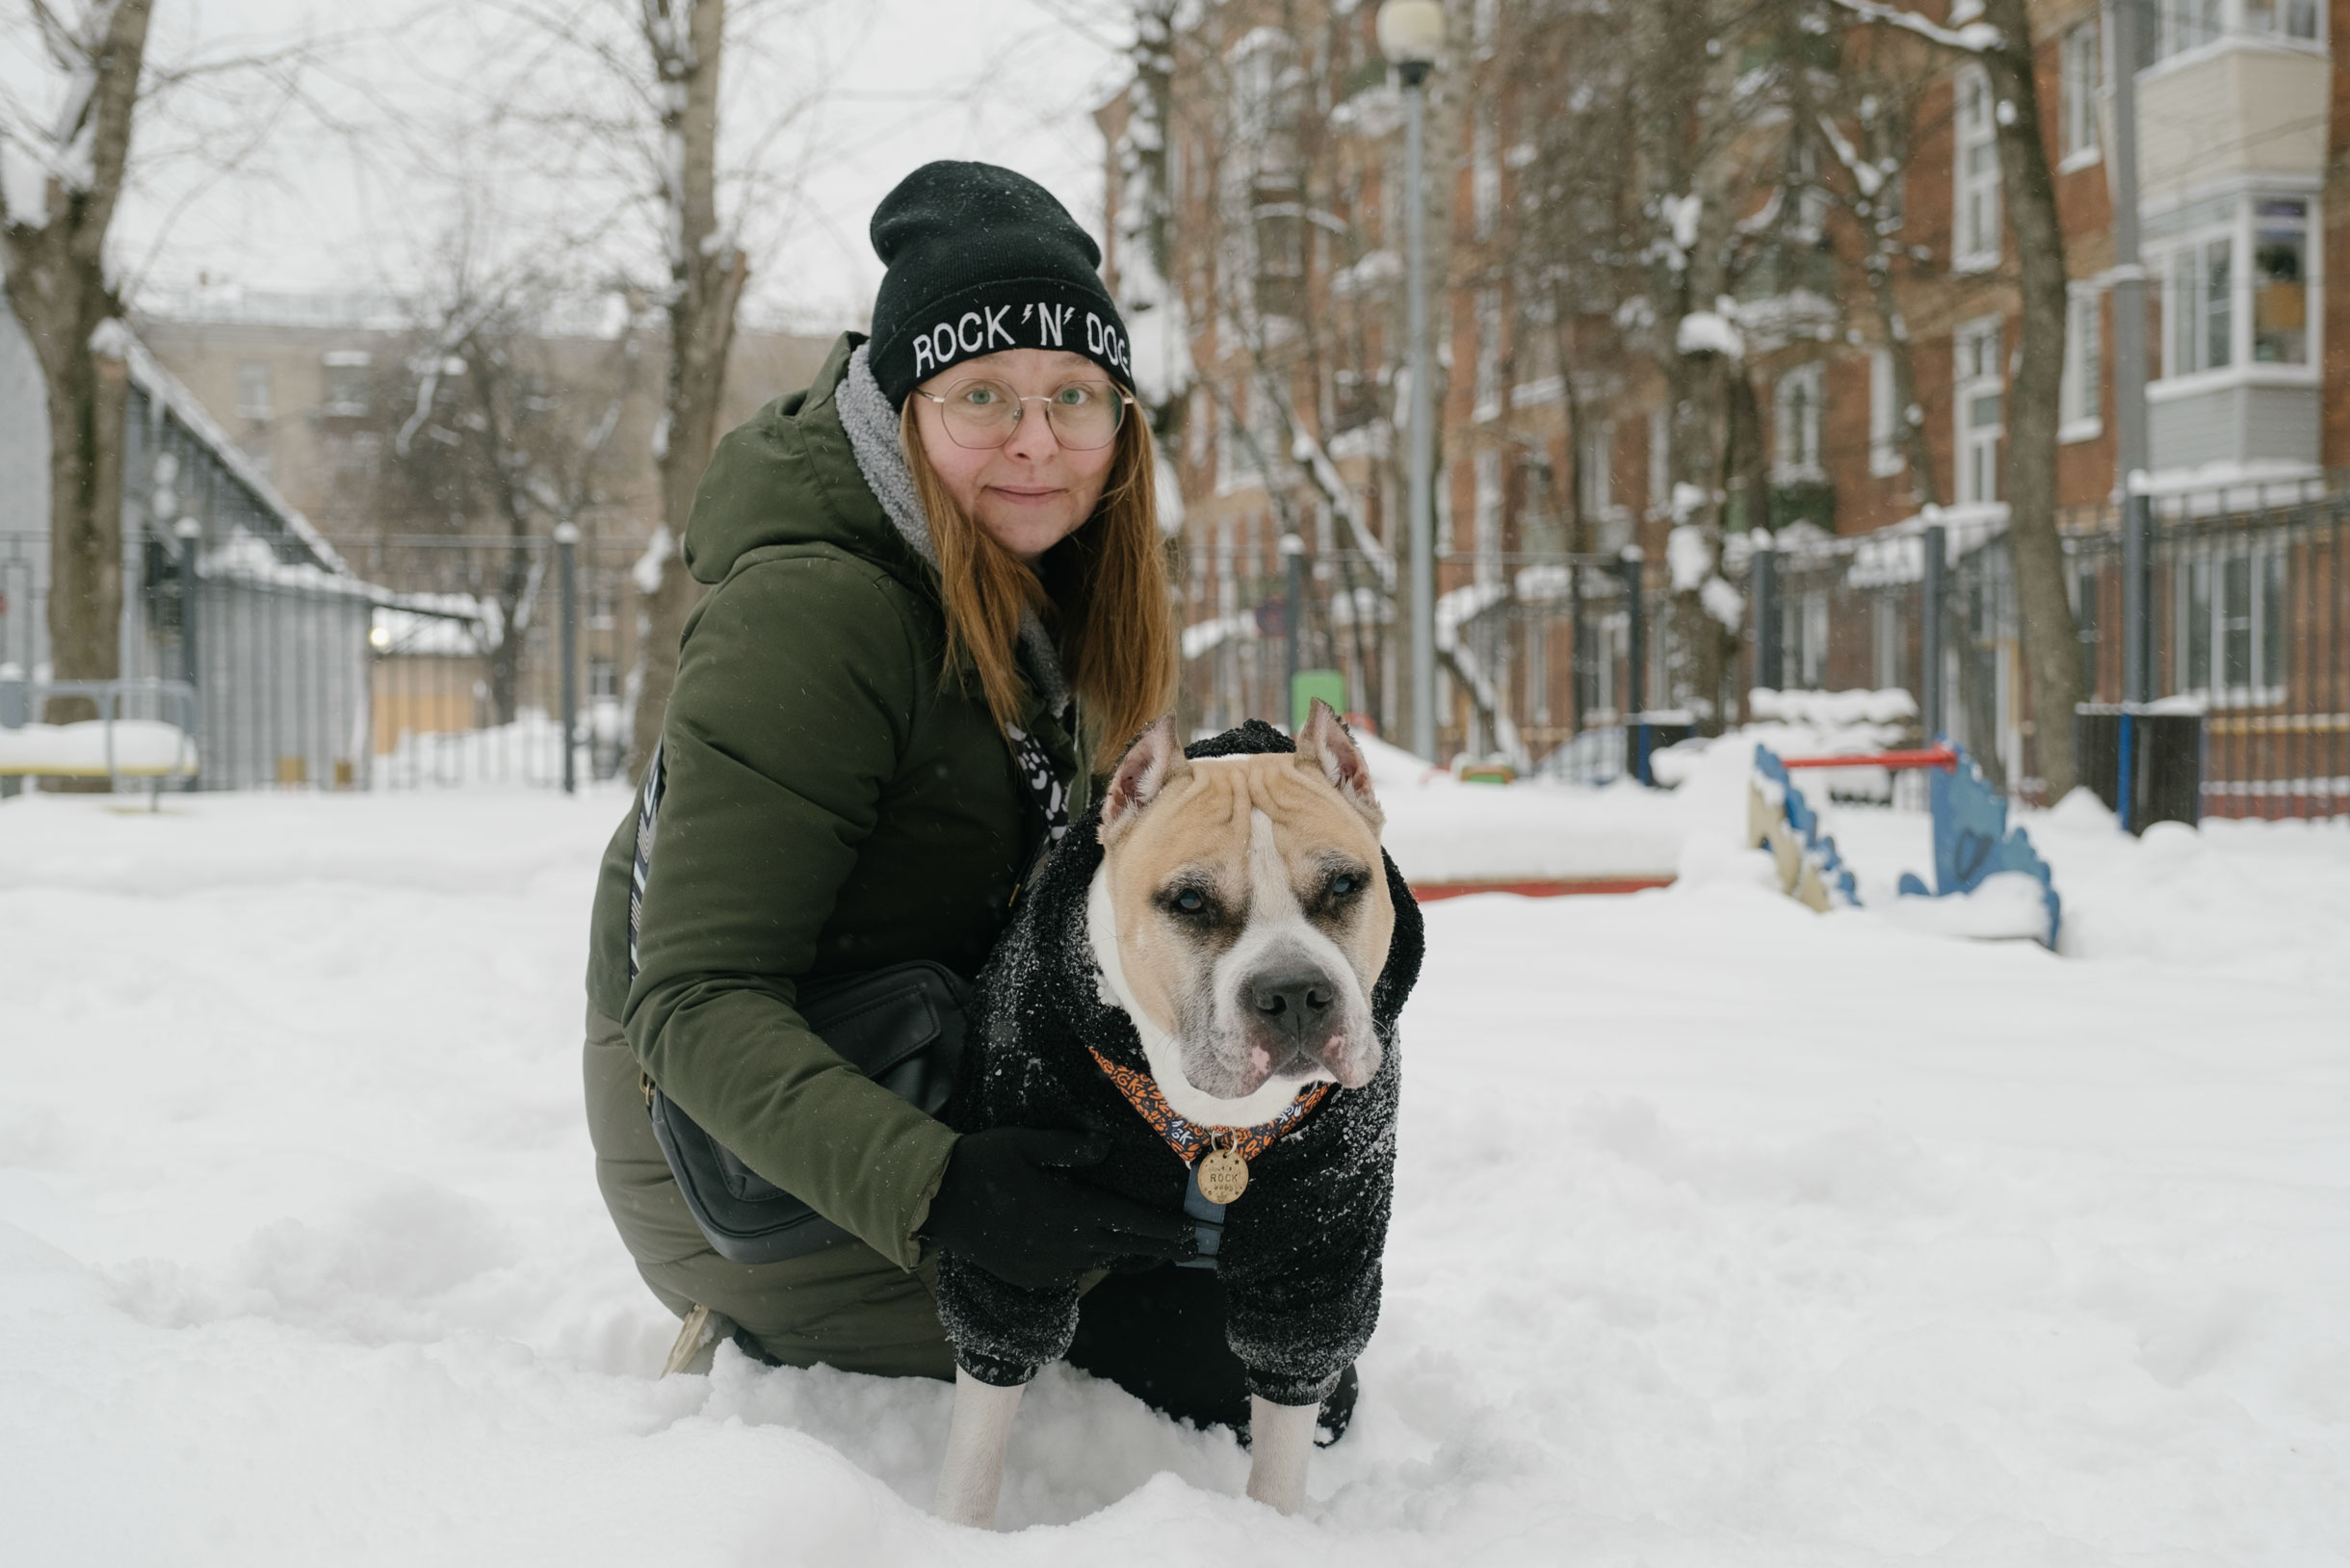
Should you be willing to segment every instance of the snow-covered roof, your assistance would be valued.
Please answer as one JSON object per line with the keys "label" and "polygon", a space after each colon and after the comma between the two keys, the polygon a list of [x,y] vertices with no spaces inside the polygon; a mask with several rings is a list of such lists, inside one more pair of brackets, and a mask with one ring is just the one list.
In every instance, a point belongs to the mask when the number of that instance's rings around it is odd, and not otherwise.
{"label": "snow-covered roof", "polygon": [[168,410],[250,493],[256,503],[328,571],[348,576],[352,569],[327,539],[277,491],[272,482],[207,411],[198,399],[156,359],[126,324],[118,319],[104,322],[91,336],[92,351],[124,360],[132,380],[151,401]]}

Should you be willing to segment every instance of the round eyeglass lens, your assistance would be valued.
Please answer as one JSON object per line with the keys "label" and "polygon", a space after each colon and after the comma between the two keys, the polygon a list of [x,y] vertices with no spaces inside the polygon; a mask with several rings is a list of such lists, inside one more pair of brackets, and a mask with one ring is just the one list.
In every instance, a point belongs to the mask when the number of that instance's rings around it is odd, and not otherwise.
{"label": "round eyeglass lens", "polygon": [[1022,404],[1010,388],[997,381],[975,379],[957,383],[946,396],[941,407],[950,435],[962,447],[984,449],[1003,445],[1021,416]]}
{"label": "round eyeglass lens", "polygon": [[1103,382],[1084,381],[1068,383],[1058,389],[1046,405],[1057,437],[1064,444],[1079,450],[1094,450],[1110,443],[1121,424],[1124,403],[1113,388]]}
{"label": "round eyeglass lens", "polygon": [[1122,422],[1124,403],[1114,388],[1101,381],[1067,382],[1051,394],[1022,396],[1001,381],[977,379],[958,382],[941,402],[949,435],[960,446],[977,449],[1000,447],[1010,437],[1030,402],[1041,403],[1058,441],[1076,450],[1095,450],[1112,441]]}

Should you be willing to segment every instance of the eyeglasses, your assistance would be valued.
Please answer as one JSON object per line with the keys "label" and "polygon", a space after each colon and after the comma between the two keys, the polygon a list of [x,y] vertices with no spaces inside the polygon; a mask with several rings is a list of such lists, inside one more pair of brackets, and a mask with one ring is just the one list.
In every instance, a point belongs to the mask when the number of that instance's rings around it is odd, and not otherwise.
{"label": "eyeglasses", "polygon": [[949,437],[963,448],[982,450],[1004,446],[1024,416],[1027,401],[1044,403],[1047,422],[1060,445],[1076,450],[1096,450],[1110,444],[1122,425],[1126,407],[1136,401],[1107,382],[1087,380],[1066,382],[1048,395],[1021,395],[1000,380],[976,378],[958,382],[943,397],[916,389],[916,394],[939,405]]}

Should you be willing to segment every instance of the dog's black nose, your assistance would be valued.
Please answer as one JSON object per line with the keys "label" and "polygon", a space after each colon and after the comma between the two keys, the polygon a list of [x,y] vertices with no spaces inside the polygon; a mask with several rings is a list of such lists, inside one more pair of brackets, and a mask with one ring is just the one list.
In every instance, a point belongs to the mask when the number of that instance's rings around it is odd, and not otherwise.
{"label": "dog's black nose", "polygon": [[1265,1022],[1293,1037],[1300,1037],[1326,1018],[1335,999],[1334,989],[1325,976],[1317,971],[1290,971],[1257,977],[1250,982],[1250,1001]]}

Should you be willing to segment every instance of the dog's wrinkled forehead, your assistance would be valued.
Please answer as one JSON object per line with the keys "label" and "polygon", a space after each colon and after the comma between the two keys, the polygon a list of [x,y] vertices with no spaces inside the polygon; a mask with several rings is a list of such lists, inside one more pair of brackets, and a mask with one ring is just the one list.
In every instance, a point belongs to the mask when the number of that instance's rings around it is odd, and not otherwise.
{"label": "dog's wrinkled forehead", "polygon": [[1379,855],[1377,835],[1369,823],[1332,787],[1301,771],[1291,753],[1201,759],[1191,764],[1189,776],[1176,781],[1137,818],[1117,853],[1126,866],[1149,875],[1151,871],[1172,872],[1177,865],[1213,866],[1241,875],[1251,851],[1257,816],[1266,818],[1284,861],[1312,856],[1319,850],[1336,850],[1375,866]]}

